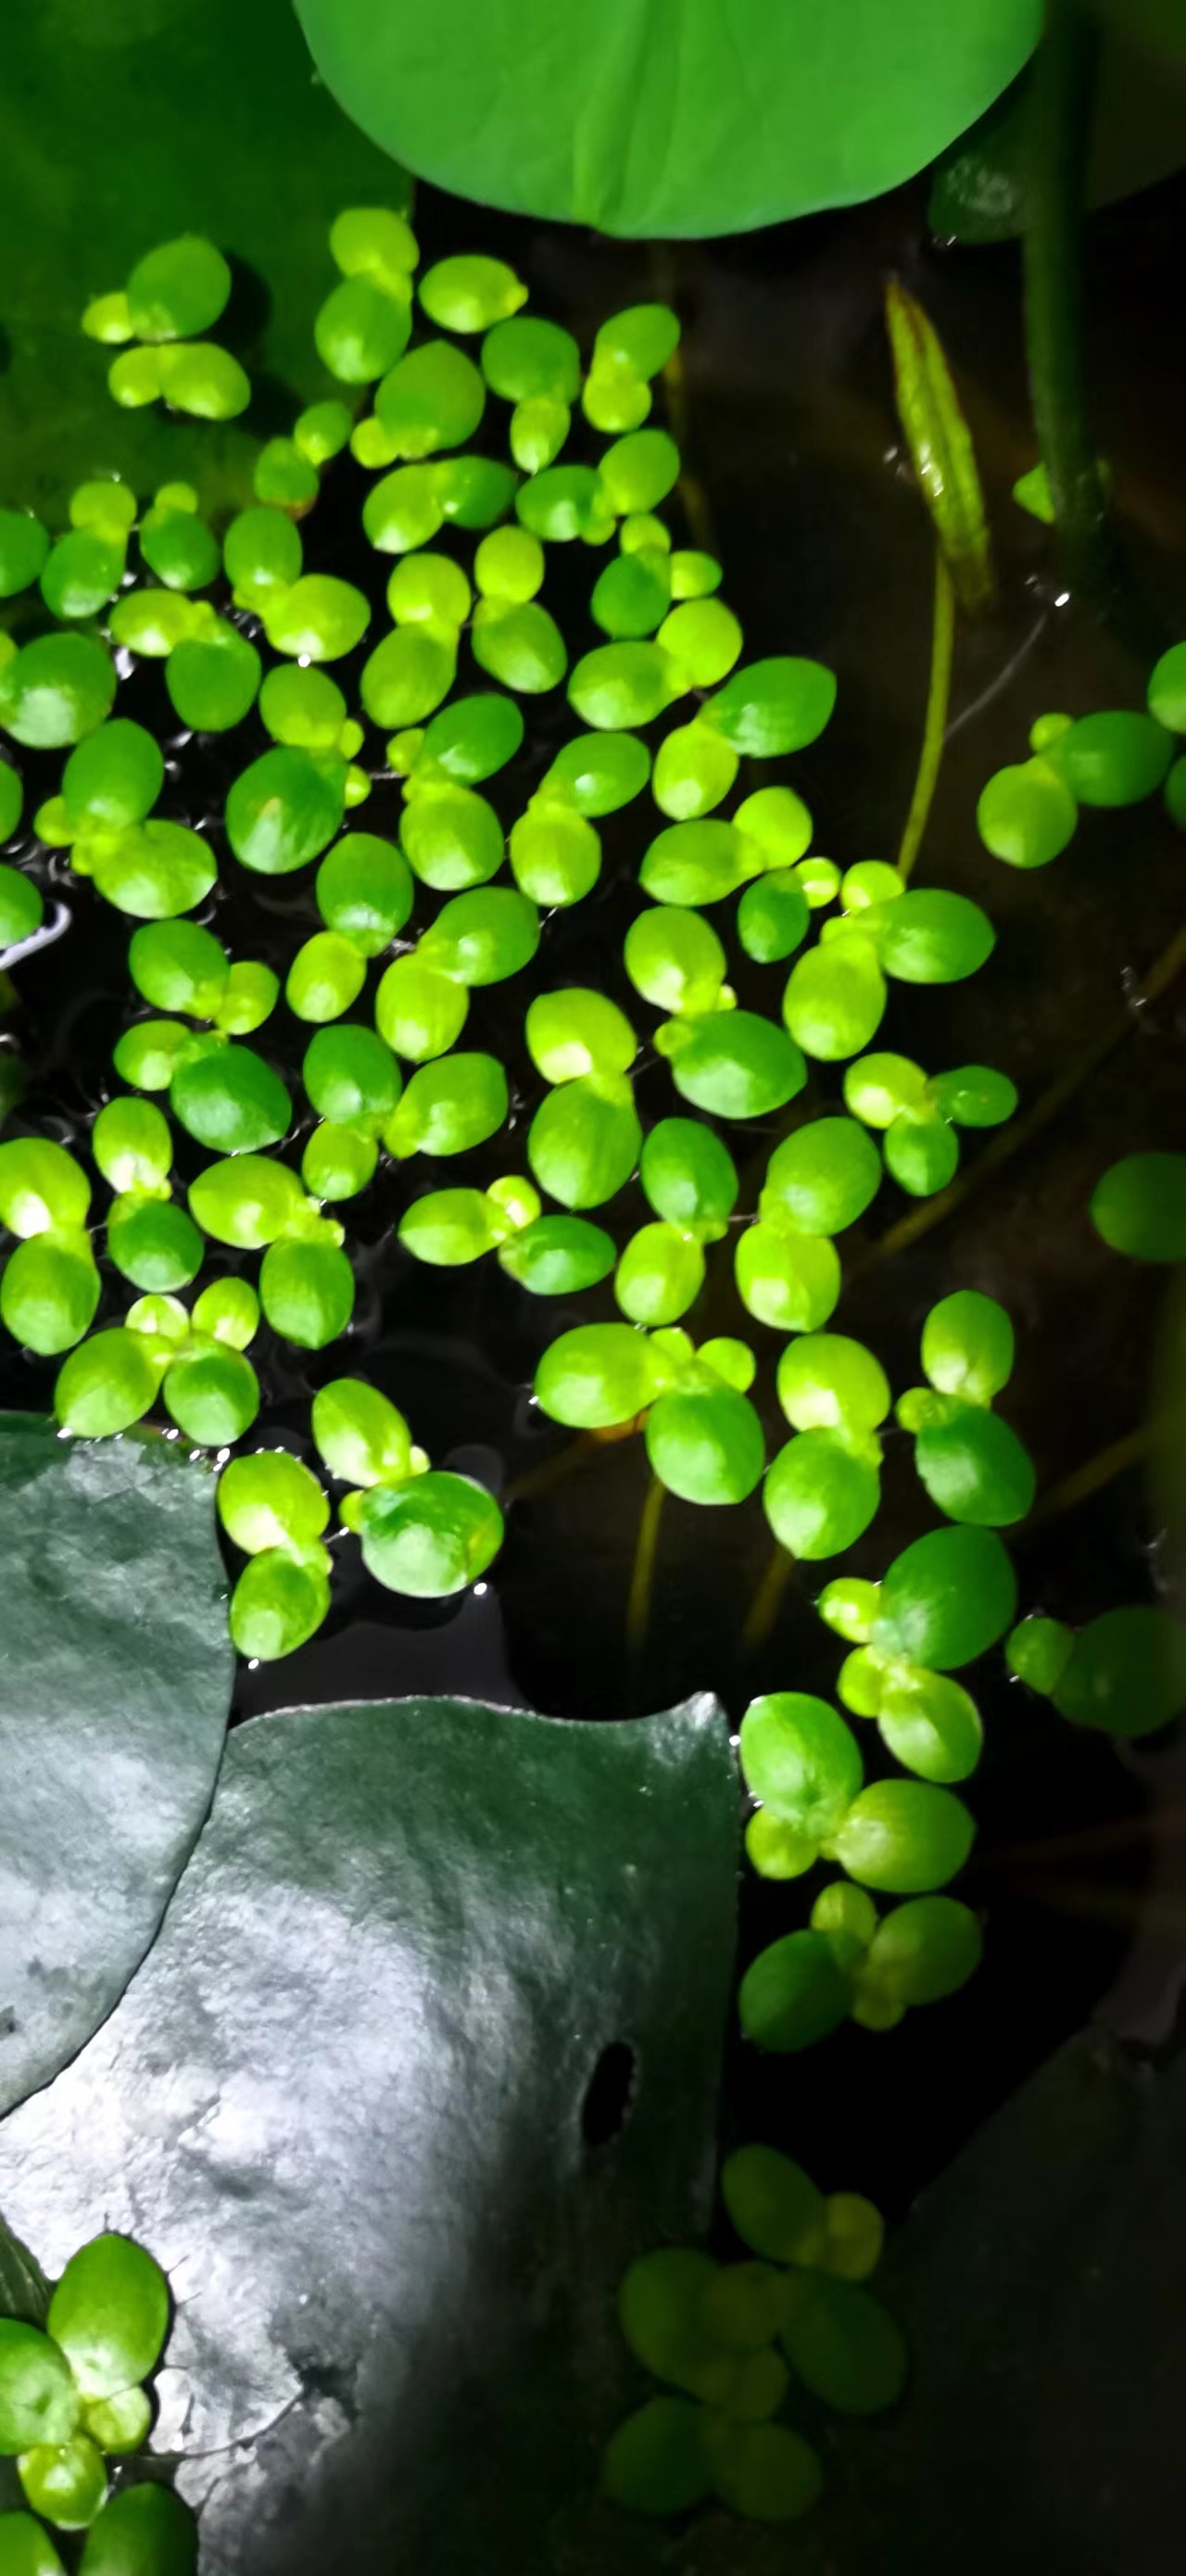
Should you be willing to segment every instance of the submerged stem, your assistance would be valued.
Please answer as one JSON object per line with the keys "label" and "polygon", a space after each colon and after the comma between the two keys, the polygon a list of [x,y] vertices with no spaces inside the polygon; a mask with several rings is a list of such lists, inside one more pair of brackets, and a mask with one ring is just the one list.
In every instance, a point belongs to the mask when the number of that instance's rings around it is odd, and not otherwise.
{"label": "submerged stem", "polygon": [[926,1235],[960,1207],[1008,1163],[1069,1104],[1089,1077],[1137,1027],[1141,1008],[1156,1000],[1186,967],[1186,933],[1184,929],[1162,950],[1133,1001],[1105,1025],[1102,1033],[1082,1055],[1044,1090],[1024,1115],[1002,1128],[969,1170],[959,1175],[946,1189],[923,1201],[889,1229],[846,1273],[846,1281],[860,1277]]}
{"label": "submerged stem", "polygon": [[1181,1437],[1186,1421],[1180,1409],[1173,1413],[1157,1412],[1131,1432],[1110,1443],[1039,1498],[1029,1519],[1029,1527],[1055,1519],[1101,1490],[1116,1477]]}
{"label": "submerged stem", "polygon": [[787,1589],[794,1574],[795,1560],[783,1547],[776,1546],[752,1598],[739,1635],[738,1650],[744,1656],[752,1655],[766,1642],[774,1627]]}
{"label": "submerged stem", "polygon": [[913,795],[898,855],[898,871],[904,883],[908,881],[927,827],[941,763],[948,721],[955,629],[955,590],[942,543],[937,541],[930,677],[922,743]]}
{"label": "submerged stem", "polygon": [[661,1518],[665,1489],[657,1477],[651,1476],[641,1514],[626,1614],[626,1640],[628,1655],[633,1662],[637,1660],[645,1644],[650,1615]]}

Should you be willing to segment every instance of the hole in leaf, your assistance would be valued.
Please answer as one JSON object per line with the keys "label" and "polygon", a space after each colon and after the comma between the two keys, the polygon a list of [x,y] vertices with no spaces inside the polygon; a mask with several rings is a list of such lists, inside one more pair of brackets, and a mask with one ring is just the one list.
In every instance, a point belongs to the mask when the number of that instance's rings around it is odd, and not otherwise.
{"label": "hole in leaf", "polygon": [[585,2093],[581,2114],[582,2135],[586,2144],[591,2150],[606,2147],[620,2136],[632,2112],[637,2084],[638,2060],[635,2050],[626,2041],[616,2040],[603,2049],[594,2067]]}

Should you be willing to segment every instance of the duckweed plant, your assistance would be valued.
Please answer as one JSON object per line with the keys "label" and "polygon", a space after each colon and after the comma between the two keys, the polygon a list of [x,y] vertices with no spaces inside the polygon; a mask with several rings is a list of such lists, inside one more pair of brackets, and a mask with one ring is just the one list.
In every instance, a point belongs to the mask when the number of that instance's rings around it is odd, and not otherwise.
{"label": "duckweed plant", "polygon": [[25,2507],[0,2513],[0,2567],[6,2576],[64,2576],[67,2563],[83,2576],[190,2576],[198,2561],[194,2516],[170,2486],[157,2480],[138,2482],[127,2471],[150,2431],[154,2409],[148,2383],[161,2358],[170,2326],[171,2306],[167,2278],[148,2252],[124,2235],[106,2232],[75,2252],[48,2299],[43,2326],[11,2315],[0,2317],[0,2457],[14,2461]]}
{"label": "duckweed plant", "polygon": [[[785,766],[824,731],[837,697],[833,673],[795,653],[750,661],[715,558],[675,540],[681,455],[651,410],[680,333],[665,305],[640,305],[602,324],[588,361],[499,259],[453,256],[426,268],[402,215],[350,209],[329,237],[338,275],[313,323],[318,352],[339,389],[260,450],[252,502],[215,533],[181,482],[142,500],[117,481],[81,485],[59,537],[22,510],[0,512],[0,585],[17,629],[0,637],[1,947],[15,957],[47,934],[43,881],[93,893],[128,921],[128,1010],[84,1155],[13,1122],[0,1148],[0,1218],[10,1237],[0,1316],[17,1343],[59,1362],[54,1403],[61,1431],[81,1440],[164,1426],[210,1459],[234,1562],[230,1634],[248,1659],[283,1658],[314,1636],[331,1606],[333,1514],[380,1584],[417,1599],[460,1594],[495,1562],[504,1532],[500,1500],[471,1476],[433,1467],[401,1412],[354,1367],[353,1217],[380,1171],[408,1167],[398,1241],[429,1269],[494,1260],[527,1297],[570,1301],[611,1278],[620,1320],[564,1323],[535,1370],[535,1405],[586,1440],[640,1431],[654,1486],[711,1512],[760,1494],[779,1562],[821,1567],[818,1614],[846,1649],[831,1701],[786,1688],[753,1700],[740,1725],[750,1863],[771,1881],[832,1865],[807,1915],[753,1960],[739,1990],[741,2028],[762,2049],[798,2053],[850,2019],[878,2034],[963,1985],[982,1955],[979,1919],[949,1888],[970,1856],[982,1719],[959,1674],[1007,1636],[1010,1668],[1075,1721],[1137,1734],[1186,1697],[1179,1633],[1159,1610],[1115,1609],[1074,1634],[1046,1617],[1023,1618],[1004,1539],[1034,1503],[1034,1468],[1007,1415],[1014,1328],[996,1300],[960,1289],[925,1317],[916,1385],[896,1393],[876,1353],[838,1329],[846,1238],[889,1179],[919,1205],[950,1188],[967,1143],[1014,1116],[1018,1091],[993,1065],[930,1066],[877,1046],[891,986],[956,984],[990,965],[993,925],[967,897],[909,883],[921,822],[897,860],[832,861]],[[854,2415],[894,2402],[905,2367],[897,2332],[862,2283],[881,2242],[877,2214],[754,2146],[725,2165],[725,2205],[752,2258],[722,2269],[694,2251],[646,2256],[622,2287],[626,2339],[665,2388],[610,2443],[607,2491],[642,2512],[679,2510],[712,2493],[759,2519],[792,2519],[815,2499],[820,2463],[777,2413],[792,2377]],[[1186,646],[1153,671],[1147,711],[1039,720],[1025,758],[987,782],[978,815],[986,847],[1015,868],[1045,865],[1069,845],[1081,804],[1122,807],[1156,792],[1186,822]],[[236,361],[211,340],[230,277],[214,246],[191,238],[155,249],[83,321],[108,346],[112,397],[227,419],[249,399]],[[614,866],[614,816],[643,799],[654,809],[623,952],[630,1012],[593,987],[545,980],[522,1017],[538,1094],[524,1118],[503,1061],[467,1040],[472,993],[519,977]],[[940,574],[973,609],[992,581],[977,531],[975,470],[925,317],[901,296],[890,311],[905,416],[928,417]],[[269,743],[238,766],[211,829],[172,819],[162,747],[116,707],[120,675],[156,659],[182,734],[229,736],[251,716]],[[1146,1260],[1186,1256],[1186,1158],[1138,1154],[1101,1179],[1092,1212],[1105,1241]],[[219,878],[309,878],[320,924],[278,969],[217,936]],[[920,1490],[940,1520],[872,1581],[825,1571],[877,1520],[883,1441],[891,1424],[911,1439]],[[262,1403],[253,1350],[262,1329],[298,1353],[342,1352],[310,1403],[315,1469],[250,1437]],[[370,478],[360,515],[381,595],[306,564],[303,524],[343,452]],[[724,1264],[751,1319],[784,1337],[773,1386],[788,1435],[769,1456],[749,1340],[693,1330],[697,1301]],[[518,754],[535,699],[565,688],[572,730],[507,831],[484,789]],[[547,598],[557,546],[587,554],[596,645],[573,660]],[[21,832],[23,751],[62,755],[58,783]],[[634,1083],[644,1053],[666,1065],[671,1103],[644,1133]],[[722,1133],[757,1121],[770,1149],[753,1193]],[[401,795],[398,841],[354,825],[377,780]],[[765,976],[767,1007],[740,1006],[729,982],[729,942]],[[302,1029],[300,1099],[275,1064],[277,1012]],[[506,1138],[506,1169],[478,1186],[465,1158]],[[207,1158],[183,1194],[174,1165],[179,1132]],[[419,1189],[416,1158],[457,1163],[458,1179]],[[865,1780],[869,1729],[899,1770]]]}

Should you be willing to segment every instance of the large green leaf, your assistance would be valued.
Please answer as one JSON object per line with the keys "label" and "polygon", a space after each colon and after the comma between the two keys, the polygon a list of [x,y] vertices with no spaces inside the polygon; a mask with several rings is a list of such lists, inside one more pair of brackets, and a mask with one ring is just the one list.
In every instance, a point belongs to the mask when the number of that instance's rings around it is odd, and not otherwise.
{"label": "large green leaf", "polygon": [[1161,2071],[1130,2056],[1101,2030],[1082,2034],[1039,2072],[955,2161],[896,2240],[881,2283],[912,2344],[914,2379],[900,2420],[863,2462],[863,2576],[1000,2576],[1003,2567],[1041,2569],[1044,2576],[1161,2576],[1179,2560],[1182,2511],[1181,2410],[1186,2374],[1186,2063]]}
{"label": "large green leaf", "polygon": [[622,235],[703,235],[745,230],[803,212],[873,196],[921,168],[988,106],[1027,60],[1041,24],[1040,0],[812,0],[606,0],[582,9],[565,0],[362,0],[295,0],[315,58],[332,91],[364,131],[422,176],[464,196],[511,210],[573,220]]}
{"label": "large green leaf", "polygon": [[[648,2564],[652,2536],[595,2507],[600,2446],[638,2384],[615,2325],[614,2288],[628,2259],[652,2242],[697,2231],[709,2213],[718,2058],[730,1986],[738,1841],[737,1777],[724,1717],[704,1698],[647,1721],[569,1724],[465,1701],[422,1700],[297,1710],[255,1719],[231,1735],[211,1819],[152,1953],[110,2021],[71,2068],[0,2127],[0,2210],[54,2270],[100,2224],[133,2231],[169,2269],[179,2309],[164,2375],[157,2446],[186,2455],[179,2483],[202,2507],[202,2568],[218,2576],[513,2576]],[[613,2127],[607,2049],[633,2052],[620,2136],[591,2146],[582,2126]]]}
{"label": "large green leaf", "polygon": [[50,2079],[82,2046],[115,2004],[150,1944],[209,1807],[224,1737],[234,1664],[226,1631],[225,1582],[214,1531],[212,1479],[155,1438],[69,1443],[33,1417],[0,1415],[0,1780],[0,2105],[7,2108]]}
{"label": "large green leaf", "polygon": [[[1163,180],[1186,164],[1186,84],[1180,64],[1170,67],[1133,47],[1133,26],[1119,21],[1105,35],[1096,92],[1096,105],[1087,181],[1089,203],[1107,205]],[[1024,221],[1026,133],[1029,81],[1024,78],[942,157],[931,194],[929,216],[935,233],[969,243],[999,242],[1017,235]]]}
{"label": "large green leaf", "polygon": [[[287,428],[300,404],[335,390],[312,348],[312,314],[335,278],[326,247],[327,226],[344,204],[407,202],[405,174],[359,139],[315,80],[288,0],[20,0],[5,0],[0,108],[0,503],[59,512],[72,484],[86,475],[123,473],[143,496],[168,475],[196,480],[208,502],[240,502],[249,492],[251,461],[262,437]],[[81,337],[78,318],[90,295],[122,285],[135,259],[155,242],[186,230],[206,232],[240,265],[233,300],[218,331],[248,366],[257,390],[252,410],[226,427],[118,409],[105,391],[109,353]]]}

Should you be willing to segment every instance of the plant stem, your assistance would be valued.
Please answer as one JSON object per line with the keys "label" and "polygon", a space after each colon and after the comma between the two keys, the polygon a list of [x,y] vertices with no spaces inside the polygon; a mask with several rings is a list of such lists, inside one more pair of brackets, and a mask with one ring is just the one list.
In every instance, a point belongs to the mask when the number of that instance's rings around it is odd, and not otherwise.
{"label": "plant stem", "polygon": [[[714,555],[718,550],[712,512],[704,486],[686,460],[690,436],[690,407],[682,348],[679,344],[661,371],[669,426],[680,452],[681,464],[678,493],[695,547]],[[656,299],[673,307],[677,304],[678,286],[675,256],[670,245],[658,245],[652,249],[649,264]]]}
{"label": "plant stem", "polygon": [[1137,1026],[1141,1009],[1156,1000],[1186,967],[1186,933],[1184,929],[1169,943],[1149,971],[1135,999],[1103,1027],[1103,1032],[1065,1072],[1052,1081],[1025,1114],[1001,1129],[973,1166],[932,1198],[923,1201],[889,1229],[846,1273],[846,1283],[867,1273],[934,1230],[1004,1167],[1071,1102],[1084,1083]]}
{"label": "plant stem", "polygon": [[1149,650],[1148,616],[1132,589],[1118,547],[1089,421],[1083,349],[1082,216],[1100,43],[1096,13],[1080,0],[1046,0],[1045,31],[1035,58],[1029,100],[1024,182],[1023,262],[1026,340],[1031,401],[1041,458],[1045,466],[1060,546],[1070,584],[1121,625],[1138,649]]}
{"label": "plant stem", "polygon": [[636,1665],[645,1644],[650,1615],[661,1519],[665,1490],[658,1478],[651,1475],[640,1519],[626,1617],[626,1640],[628,1656]]}
{"label": "plant stem", "polygon": [[948,719],[955,629],[955,589],[942,545],[937,541],[930,677],[921,752],[911,804],[902,836],[897,865],[903,883],[908,881],[926,830],[940,768]]}
{"label": "plant stem", "polygon": [[750,1656],[764,1644],[773,1630],[787,1589],[794,1575],[795,1560],[784,1548],[776,1546],[752,1598],[739,1635],[738,1649],[741,1656]]}
{"label": "plant stem", "polygon": [[1179,1436],[1186,1425],[1181,1410],[1169,1415],[1159,1411],[1131,1432],[1112,1442],[1038,1498],[1027,1528],[1052,1520],[1104,1488],[1112,1480]]}
{"label": "plant stem", "polygon": [[612,1446],[635,1435],[641,1424],[641,1415],[637,1420],[621,1425],[580,1433],[562,1449],[536,1467],[525,1471],[507,1486],[502,1496],[504,1504],[514,1503],[547,1491],[604,1454]]}

